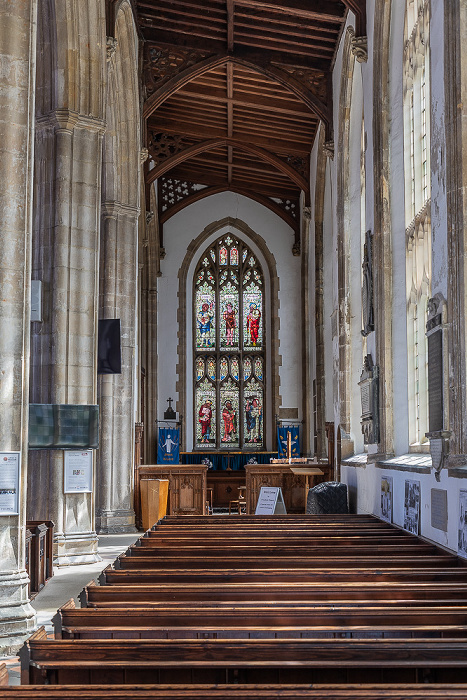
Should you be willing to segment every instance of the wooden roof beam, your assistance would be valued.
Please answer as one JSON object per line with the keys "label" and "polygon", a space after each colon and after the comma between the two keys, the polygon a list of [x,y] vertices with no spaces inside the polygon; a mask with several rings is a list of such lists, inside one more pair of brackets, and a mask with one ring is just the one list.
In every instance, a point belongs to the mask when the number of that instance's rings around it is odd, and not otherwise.
{"label": "wooden roof beam", "polygon": [[262,54],[260,62],[257,52],[252,53],[250,50],[236,51],[233,57],[229,54],[218,55],[202,60],[198,64],[182,70],[171,78],[160,88],[154,92],[146,102],[143,109],[143,118],[147,119],[154,113],[159,106],[178,90],[196,78],[211,70],[232,60],[277,81],[289,90],[312,110],[326,125],[329,130],[332,119],[332,93],[328,90],[328,104],[325,104],[305,86],[299,81],[278,65],[268,60],[268,52]]}
{"label": "wooden roof beam", "polygon": [[[274,136],[253,136],[249,133],[248,137],[235,136],[235,140],[240,143],[249,144],[262,148],[286,155],[296,155],[302,157],[307,157],[311,150],[312,144],[309,140],[305,142],[289,141],[282,138],[279,140]],[[187,128],[187,124],[176,123],[171,120],[167,121],[159,119],[153,123],[149,122],[147,131],[160,132],[176,135],[184,135],[191,140],[208,140],[214,136],[220,139],[225,138],[225,132],[221,134],[214,134],[212,129],[205,129],[191,126]]]}
{"label": "wooden roof beam", "polygon": [[232,52],[234,48],[234,0],[226,0],[227,20],[227,51]]}
{"label": "wooden roof beam", "polygon": [[273,166],[280,172],[286,176],[300,189],[309,194],[309,184],[307,179],[303,177],[291,166],[274,154],[266,150],[250,144],[245,144],[234,139],[225,138],[221,139],[211,139],[189,147],[173,155],[148,172],[147,179],[148,184],[159,178],[180,164],[201,153],[211,150],[220,146],[230,146],[253,154]]}
{"label": "wooden roof beam", "polygon": [[280,12],[292,16],[299,17],[309,20],[313,20],[342,23],[344,18],[343,6],[342,2],[333,2],[329,0],[235,0],[237,5],[244,6],[267,11]]}
{"label": "wooden roof beam", "polygon": [[[310,68],[320,71],[329,71],[331,63],[330,59],[310,56],[297,56],[292,51],[283,51],[272,48],[251,50],[243,46],[240,50],[236,45],[232,53],[226,52],[224,42],[206,38],[201,41],[192,34],[184,35],[158,28],[142,27],[144,38],[148,43],[169,48],[175,48],[179,47],[202,51],[218,57],[224,54],[234,57],[241,56],[247,53],[262,63],[278,62],[300,68]],[[293,42],[291,42],[291,50],[293,47]]]}
{"label": "wooden roof beam", "polygon": [[[271,98],[262,96],[260,97],[253,94],[248,94],[248,97],[242,97],[243,91],[237,87],[233,94],[233,98],[226,98],[223,90],[214,88],[186,85],[178,95],[181,97],[200,99],[204,99],[208,102],[223,103],[230,100],[235,107],[241,107],[253,109],[259,109],[268,112],[305,119],[310,118],[310,110],[301,102],[292,103],[289,96],[284,93],[283,98]],[[278,104],[279,99],[282,99],[283,104]]]}
{"label": "wooden roof beam", "polygon": [[356,20],[356,37],[367,36],[367,31],[366,4],[366,0],[342,0],[348,8],[350,10],[355,14]]}

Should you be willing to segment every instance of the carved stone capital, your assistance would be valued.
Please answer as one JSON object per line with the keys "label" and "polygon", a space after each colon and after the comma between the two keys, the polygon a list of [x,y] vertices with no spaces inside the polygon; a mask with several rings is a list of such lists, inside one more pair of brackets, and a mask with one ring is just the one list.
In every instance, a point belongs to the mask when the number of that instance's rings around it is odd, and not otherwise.
{"label": "carved stone capital", "polygon": [[323,147],[323,151],[326,157],[328,157],[333,160],[334,156],[334,141],[326,141]]}
{"label": "carved stone capital", "polygon": [[[447,303],[445,299],[442,294],[439,292],[427,301],[427,322],[433,321],[437,316],[441,315],[445,309]],[[440,319],[440,323],[443,321]],[[428,323],[427,328],[428,330]]]}
{"label": "carved stone capital", "polygon": [[306,206],[304,207],[303,208],[303,218],[307,221],[311,221],[311,208],[310,206]]}
{"label": "carved stone capital", "polygon": [[300,241],[296,241],[292,247],[292,252],[293,256],[300,256],[301,252],[301,246]]}
{"label": "carved stone capital", "polygon": [[362,63],[366,63],[368,60],[368,41],[367,36],[353,36],[351,43],[351,49],[352,53],[358,62]]}
{"label": "carved stone capital", "polygon": [[115,54],[117,49],[118,43],[117,39],[114,37],[109,36],[106,40],[106,58],[108,62],[110,61]]}
{"label": "carved stone capital", "polygon": [[149,150],[146,148],[142,148],[140,152],[140,161],[141,165],[148,159],[149,155]]}
{"label": "carved stone capital", "polygon": [[146,211],[146,224],[148,225],[153,221],[154,217],[154,212],[152,211]]}

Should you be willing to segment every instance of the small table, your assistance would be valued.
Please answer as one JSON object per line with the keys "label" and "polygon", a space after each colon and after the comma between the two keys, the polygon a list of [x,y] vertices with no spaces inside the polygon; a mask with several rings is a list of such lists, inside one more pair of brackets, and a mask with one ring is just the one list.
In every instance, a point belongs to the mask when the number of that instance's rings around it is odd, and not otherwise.
{"label": "small table", "polygon": [[314,476],[323,475],[324,473],[322,470],[316,467],[310,467],[306,466],[302,467],[291,467],[290,468],[293,473],[298,475],[305,476],[305,514],[307,507],[307,499],[309,488],[309,477]]}

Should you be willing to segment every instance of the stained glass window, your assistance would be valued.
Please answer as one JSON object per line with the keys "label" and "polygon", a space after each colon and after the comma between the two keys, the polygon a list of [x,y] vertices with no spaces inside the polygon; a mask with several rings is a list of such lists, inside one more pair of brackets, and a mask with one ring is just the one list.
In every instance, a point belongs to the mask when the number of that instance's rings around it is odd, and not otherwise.
{"label": "stained glass window", "polygon": [[259,450],[264,447],[264,369],[265,365],[264,326],[264,276],[255,254],[246,244],[229,234],[209,246],[200,258],[194,276],[194,317],[193,331],[194,353],[194,405],[195,448]]}
{"label": "stained glass window", "polygon": [[209,378],[213,381],[217,380],[216,379],[216,363],[215,358],[211,357],[210,357],[207,362],[207,374]]}
{"label": "stained glass window", "polygon": [[204,375],[204,360],[202,357],[198,357],[196,361],[196,377],[198,381],[202,379]]}

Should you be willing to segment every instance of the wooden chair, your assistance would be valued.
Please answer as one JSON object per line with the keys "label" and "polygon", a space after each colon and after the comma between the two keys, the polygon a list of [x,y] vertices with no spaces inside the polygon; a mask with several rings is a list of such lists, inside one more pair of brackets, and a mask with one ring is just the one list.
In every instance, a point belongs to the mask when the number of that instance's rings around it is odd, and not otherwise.
{"label": "wooden chair", "polygon": [[229,501],[229,515],[231,514],[231,510],[233,505],[237,510],[239,515],[246,514],[246,486],[238,486],[239,495],[238,493],[238,499]]}

